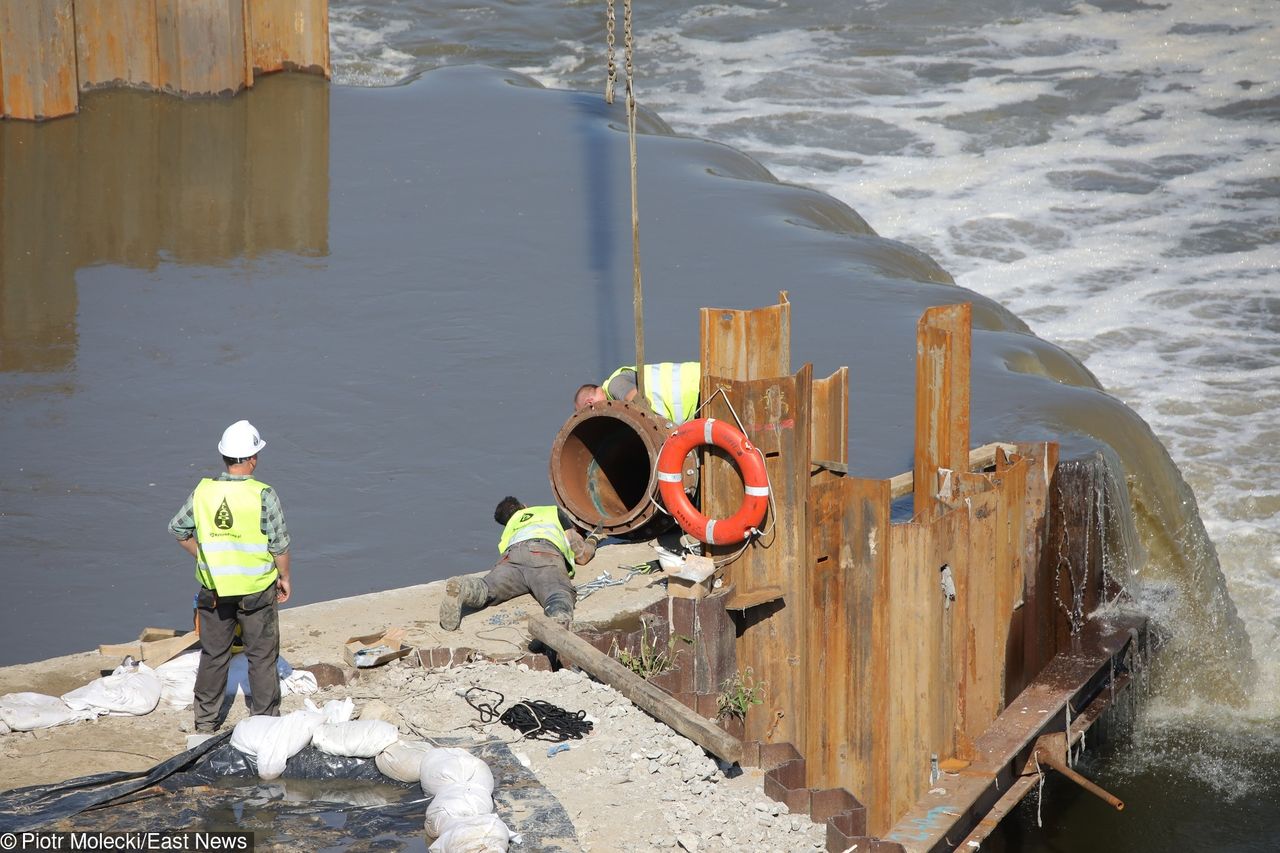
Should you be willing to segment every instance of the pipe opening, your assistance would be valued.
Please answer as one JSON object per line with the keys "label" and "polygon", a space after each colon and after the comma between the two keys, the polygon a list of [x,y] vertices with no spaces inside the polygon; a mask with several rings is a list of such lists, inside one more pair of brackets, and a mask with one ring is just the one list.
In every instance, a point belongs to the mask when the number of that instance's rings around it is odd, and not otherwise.
{"label": "pipe opening", "polygon": [[571,514],[591,523],[617,523],[631,517],[648,499],[653,461],[646,443],[636,429],[624,421],[610,417],[596,417],[580,421],[564,438],[560,448],[560,462],[557,473],[561,491],[560,496]]}

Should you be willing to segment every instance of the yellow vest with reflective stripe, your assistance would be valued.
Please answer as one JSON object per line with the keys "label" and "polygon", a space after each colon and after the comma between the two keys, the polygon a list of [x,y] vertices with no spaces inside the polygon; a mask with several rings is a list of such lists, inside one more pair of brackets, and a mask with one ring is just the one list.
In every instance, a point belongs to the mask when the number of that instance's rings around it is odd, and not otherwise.
{"label": "yellow vest with reflective stripe", "polygon": [[525,507],[512,515],[505,527],[498,545],[499,552],[504,553],[512,544],[533,539],[545,540],[556,547],[566,559],[569,576],[574,577],[574,556],[565,532],[560,522],[557,506]]}
{"label": "yellow vest with reflective stripe", "polygon": [[[697,409],[700,390],[700,362],[690,362],[674,363],[645,364],[644,385],[644,395],[652,410],[659,415],[665,417],[676,425],[682,424],[693,417]],[[621,367],[608,377],[602,386],[608,399],[613,399],[607,386],[624,371],[635,371],[634,365]]]}
{"label": "yellow vest with reflective stripe", "polygon": [[221,596],[236,596],[257,593],[269,587],[277,578],[274,556],[268,551],[268,537],[261,531],[262,492],[267,485],[251,478],[243,480],[217,480],[205,478],[195,488],[193,505],[197,545],[196,579],[206,588],[213,589]]}

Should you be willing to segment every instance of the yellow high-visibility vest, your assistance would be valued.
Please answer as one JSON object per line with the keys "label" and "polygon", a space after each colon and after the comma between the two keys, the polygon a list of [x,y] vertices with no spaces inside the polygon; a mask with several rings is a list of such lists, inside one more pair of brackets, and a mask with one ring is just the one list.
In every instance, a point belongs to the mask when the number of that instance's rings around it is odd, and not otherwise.
{"label": "yellow high-visibility vest", "polygon": [[[700,391],[700,362],[645,364],[644,385],[644,395],[652,410],[678,426],[691,419],[697,410]],[[602,386],[608,399],[614,399],[608,390],[609,383],[624,371],[636,371],[633,365],[620,367],[606,379]]]}
{"label": "yellow high-visibility vest", "polygon": [[277,578],[275,559],[268,549],[268,537],[261,531],[262,492],[268,485],[250,478],[243,480],[218,480],[205,478],[196,486],[193,504],[197,546],[196,578],[204,587],[215,590],[220,596],[236,596],[257,593],[269,587]]}
{"label": "yellow high-visibility vest", "polygon": [[504,553],[513,543],[535,539],[542,539],[554,545],[565,557],[570,578],[574,576],[574,556],[565,531],[559,520],[558,506],[538,506],[525,508],[514,513],[506,524],[498,545],[499,552]]}

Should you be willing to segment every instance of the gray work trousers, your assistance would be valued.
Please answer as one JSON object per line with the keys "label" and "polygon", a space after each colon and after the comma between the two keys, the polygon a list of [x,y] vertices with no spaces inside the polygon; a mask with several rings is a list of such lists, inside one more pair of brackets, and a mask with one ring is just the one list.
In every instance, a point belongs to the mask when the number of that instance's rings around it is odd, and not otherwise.
{"label": "gray work trousers", "polygon": [[557,610],[573,613],[575,598],[575,589],[569,577],[566,559],[555,546],[543,540],[534,539],[515,543],[506,550],[500,560],[483,579],[488,592],[487,605],[500,603],[527,593],[532,594],[546,612]]}
{"label": "gray work trousers", "polygon": [[248,661],[252,715],[278,716],[281,697],[277,665],[279,642],[277,586],[274,582],[270,587],[258,593],[241,596],[220,597],[210,590],[201,588],[198,598],[200,641],[202,649],[194,690],[195,724],[198,730],[211,730],[217,725],[226,690],[236,624],[241,626],[244,653]]}

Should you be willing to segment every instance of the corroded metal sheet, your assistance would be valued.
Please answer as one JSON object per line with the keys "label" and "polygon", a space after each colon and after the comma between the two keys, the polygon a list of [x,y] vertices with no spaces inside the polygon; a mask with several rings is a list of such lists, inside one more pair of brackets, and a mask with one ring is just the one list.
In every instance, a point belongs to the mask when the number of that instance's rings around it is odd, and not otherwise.
{"label": "corroded metal sheet", "polygon": [[330,77],[330,55],[328,25],[328,0],[274,0],[268,3],[246,3],[246,26],[250,66],[259,74],[289,69],[304,70]]}
{"label": "corroded metal sheet", "polygon": [[78,88],[76,68],[74,11],[72,0],[20,0],[20,2],[0,2],[0,116],[23,119],[53,118],[74,113],[78,110]]}
{"label": "corroded metal sheet", "polygon": [[189,95],[233,94],[252,84],[252,70],[248,63],[245,39],[244,5],[242,0],[156,0],[156,45],[159,73],[158,88]]}
{"label": "corroded metal sheet", "polygon": [[81,0],[75,4],[76,57],[80,90],[107,85],[123,85],[157,87],[161,85],[156,47],[157,29],[155,0]]}
{"label": "corroded metal sheet", "polygon": [[967,471],[970,434],[970,415],[971,305],[967,304],[928,308],[919,321],[917,337],[916,404],[914,483],[914,513],[918,516],[940,512],[936,499],[939,469]]}

